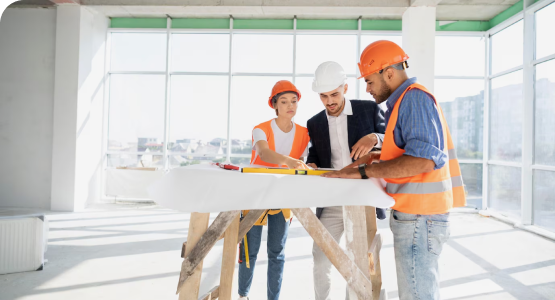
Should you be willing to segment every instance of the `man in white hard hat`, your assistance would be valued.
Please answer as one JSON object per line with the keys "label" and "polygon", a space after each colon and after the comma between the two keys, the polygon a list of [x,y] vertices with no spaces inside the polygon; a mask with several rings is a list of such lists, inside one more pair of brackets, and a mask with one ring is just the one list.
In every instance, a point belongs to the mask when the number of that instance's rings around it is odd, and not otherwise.
{"label": "man in white hard hat", "polygon": [[[348,90],[347,77],[342,67],[336,62],[329,61],[321,64],[316,70],[312,88],[314,92],[318,93],[325,109],[308,120],[307,126],[311,140],[311,145],[306,163],[312,168],[328,168],[341,169],[368,153],[374,148],[381,148],[385,129],[384,111],[373,101],[357,100],[348,100],[344,97]],[[315,300],[330,300],[331,270],[331,263],[318,246],[313,244]],[[317,208],[317,216],[338,243],[344,231],[342,206],[336,207]],[[378,219],[385,219],[385,211],[377,208]]]}

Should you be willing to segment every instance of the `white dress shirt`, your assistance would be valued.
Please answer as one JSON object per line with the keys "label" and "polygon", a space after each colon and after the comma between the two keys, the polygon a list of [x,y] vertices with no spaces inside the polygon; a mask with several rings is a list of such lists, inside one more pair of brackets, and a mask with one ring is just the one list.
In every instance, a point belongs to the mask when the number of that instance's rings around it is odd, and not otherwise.
{"label": "white dress shirt", "polygon": [[[329,128],[331,155],[331,164],[334,169],[341,169],[353,162],[350,156],[350,153],[348,139],[348,127],[347,120],[348,116],[353,114],[350,100],[345,99],[345,104],[342,112],[337,117],[331,116],[326,112]],[[381,148],[382,143],[379,137],[376,135],[378,143],[375,147]]]}

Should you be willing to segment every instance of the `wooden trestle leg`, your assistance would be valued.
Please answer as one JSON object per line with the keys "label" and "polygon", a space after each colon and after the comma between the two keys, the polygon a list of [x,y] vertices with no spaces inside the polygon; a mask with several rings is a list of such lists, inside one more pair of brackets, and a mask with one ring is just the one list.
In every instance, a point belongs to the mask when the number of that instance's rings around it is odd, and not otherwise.
{"label": "wooden trestle leg", "polygon": [[297,208],[292,210],[299,221],[335,267],[347,282],[348,286],[352,289],[357,296],[359,300],[372,300],[372,284],[365,274],[357,265],[341,248],[322,224],[316,217],[310,208]]}
{"label": "wooden trestle leg", "polygon": [[[370,279],[372,283],[373,293],[373,299],[376,300],[380,299],[381,300],[380,296],[382,291],[382,281],[380,259],[380,253],[382,245],[383,239],[381,235],[377,231],[376,207],[365,206],[366,216],[367,234],[369,267],[370,271]],[[385,294],[382,296],[386,298],[385,291],[382,292]]]}
{"label": "wooden trestle leg", "polygon": [[[187,245],[185,253],[185,258],[191,252],[207,229],[208,228],[210,213],[191,213],[187,241]],[[197,300],[198,298],[202,268],[202,261],[194,270],[194,272],[186,283],[181,287],[179,295],[179,300]]]}
{"label": "wooden trestle leg", "polygon": [[[221,212],[202,236],[198,242],[188,254],[182,264],[179,281],[178,284],[177,293],[180,293],[181,288],[188,277],[194,275],[197,266],[201,264],[202,261],[218,240],[220,236],[229,226],[238,215],[239,215],[240,211],[229,211],[225,212]],[[197,295],[198,297],[198,290]]]}
{"label": "wooden trestle leg", "polygon": [[[367,230],[365,208],[364,206],[343,206],[344,234],[346,242],[346,252],[350,259],[355,262],[355,263],[365,276],[366,278],[370,279],[368,257]],[[349,293],[349,299],[353,300],[366,299],[358,297],[353,289],[349,287],[348,291]]]}
{"label": "wooden trestle leg", "polygon": [[219,294],[219,300],[232,300],[232,291],[235,266],[237,259],[237,252],[238,236],[239,228],[240,224],[239,215],[238,215],[225,232],[223,250],[222,265],[221,270]]}

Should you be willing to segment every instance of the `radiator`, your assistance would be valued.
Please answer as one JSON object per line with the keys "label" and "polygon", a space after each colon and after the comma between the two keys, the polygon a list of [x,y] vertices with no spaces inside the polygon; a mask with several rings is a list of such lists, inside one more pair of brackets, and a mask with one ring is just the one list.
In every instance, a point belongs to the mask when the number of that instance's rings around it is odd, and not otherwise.
{"label": "radiator", "polygon": [[48,228],[48,224],[43,215],[35,217],[24,217],[0,218],[0,274],[4,274],[28,271],[35,271],[42,270],[44,263],[44,254],[46,250]]}

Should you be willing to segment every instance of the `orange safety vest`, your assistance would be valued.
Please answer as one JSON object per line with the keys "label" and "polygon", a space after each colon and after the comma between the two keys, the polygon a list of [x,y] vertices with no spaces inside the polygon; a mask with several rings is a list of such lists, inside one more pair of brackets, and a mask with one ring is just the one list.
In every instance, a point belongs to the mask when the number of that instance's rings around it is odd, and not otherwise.
{"label": "orange safety vest", "polygon": [[466,205],[466,197],[459,164],[447,123],[441,109],[432,93],[423,86],[417,83],[409,86],[403,93],[393,108],[386,131],[382,147],[381,155],[380,159],[384,161],[391,160],[399,157],[405,153],[405,150],[400,148],[395,144],[393,132],[397,122],[399,106],[407,92],[412,89],[419,89],[427,93],[433,98],[438,110],[443,131],[444,147],[448,153],[449,163],[444,165],[441,169],[404,178],[383,178],[387,182],[386,189],[387,194],[395,199],[395,205],[391,208],[404,213],[429,215],[432,214],[441,214],[449,212],[454,207],[461,207]]}
{"label": "orange safety vest", "polygon": [[[295,159],[299,159],[304,152],[308,144],[310,139],[307,128],[301,126],[295,123],[295,134],[293,144],[289,156]],[[273,151],[275,151],[275,143],[273,131],[271,125],[272,120],[259,124],[253,129],[259,128],[265,132],[269,147]],[[283,212],[283,215],[286,221],[290,219],[292,214],[290,209],[272,209],[267,211],[263,214],[254,225],[266,225],[267,221],[267,217],[266,214],[274,215]],[[251,157],[251,164],[260,165],[271,167],[281,167],[276,164],[267,163],[260,158],[256,153],[255,149],[253,149]],[[246,210],[242,212],[244,216],[250,211]]]}

